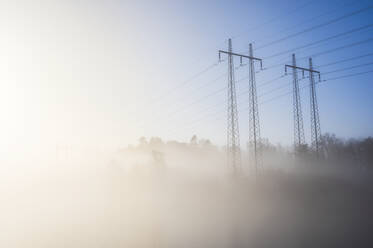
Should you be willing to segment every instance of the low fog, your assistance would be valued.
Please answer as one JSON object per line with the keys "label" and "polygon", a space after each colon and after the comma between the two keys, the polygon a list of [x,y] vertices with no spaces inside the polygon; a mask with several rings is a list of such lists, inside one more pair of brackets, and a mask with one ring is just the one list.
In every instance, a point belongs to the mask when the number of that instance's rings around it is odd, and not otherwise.
{"label": "low fog", "polygon": [[256,173],[250,165],[249,155],[242,151],[242,166],[235,176],[227,165],[225,148],[215,146],[209,140],[193,137],[189,142],[164,141],[159,138],[141,138],[138,143],[105,155],[91,151],[79,157],[74,155],[73,148],[65,147],[56,148],[56,158],[39,165],[24,165],[22,171],[15,168],[1,172],[0,194],[1,198],[0,247],[155,247],[297,247],[370,247],[373,243],[371,232],[373,225],[373,187],[372,138],[361,140],[341,140],[327,134],[323,138],[323,155],[317,158],[307,149],[301,153],[294,153],[292,148],[275,146],[263,141],[263,168]]}

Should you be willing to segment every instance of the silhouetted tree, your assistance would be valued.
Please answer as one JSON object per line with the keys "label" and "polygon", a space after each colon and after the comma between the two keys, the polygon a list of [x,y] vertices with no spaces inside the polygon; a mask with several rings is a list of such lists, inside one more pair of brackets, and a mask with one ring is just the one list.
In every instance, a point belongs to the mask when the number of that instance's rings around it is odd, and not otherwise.
{"label": "silhouetted tree", "polygon": [[198,142],[197,136],[195,135],[194,134],[190,140],[190,144],[194,146],[196,146]]}

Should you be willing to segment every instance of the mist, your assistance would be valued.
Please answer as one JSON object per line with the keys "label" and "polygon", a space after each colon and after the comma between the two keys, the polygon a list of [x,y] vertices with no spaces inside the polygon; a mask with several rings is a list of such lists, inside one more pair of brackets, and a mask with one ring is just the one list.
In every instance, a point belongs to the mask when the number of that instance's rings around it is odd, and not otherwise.
{"label": "mist", "polygon": [[330,155],[328,159],[297,158],[285,148],[274,146],[263,154],[263,168],[256,173],[250,167],[247,160],[242,159],[242,169],[235,176],[227,165],[225,148],[215,146],[210,141],[193,137],[189,142],[163,141],[159,138],[140,139],[138,144],[117,150],[102,156],[92,153],[84,159],[74,158],[69,148],[60,148],[60,155],[43,166],[20,170],[10,170],[1,172],[1,236],[0,243],[2,247],[316,247],[340,247],[365,246],[373,241],[369,232],[373,224],[371,210],[373,206],[372,164],[362,167],[352,163],[340,164],[331,163]]}
{"label": "mist", "polygon": [[107,248],[149,248],[324,247],[373,247],[373,137],[373,88],[372,79],[373,5],[367,1],[338,0],[322,1],[303,0],[299,1],[190,1],[150,0],[80,1],[0,0],[0,248]]}

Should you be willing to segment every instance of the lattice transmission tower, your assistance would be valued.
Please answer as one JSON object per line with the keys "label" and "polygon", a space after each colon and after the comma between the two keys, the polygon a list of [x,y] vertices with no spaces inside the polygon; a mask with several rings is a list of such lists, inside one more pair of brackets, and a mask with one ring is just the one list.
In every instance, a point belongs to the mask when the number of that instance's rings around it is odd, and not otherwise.
{"label": "lattice transmission tower", "polygon": [[310,90],[310,102],[311,112],[310,110],[311,116],[311,146],[312,150],[316,153],[317,156],[320,156],[321,150],[321,130],[320,125],[319,112],[317,100],[315,81],[313,71],[312,58],[309,58],[309,68]]}
{"label": "lattice transmission tower", "polygon": [[[319,116],[317,101],[316,92],[314,73],[318,74],[319,82],[320,80],[320,72],[313,69],[312,62],[312,58],[309,58],[309,68],[299,67],[295,65],[295,55],[293,55],[293,65],[285,65],[285,74],[287,74],[287,69],[288,67],[293,69],[293,74],[294,80],[297,80],[296,70],[301,70],[304,78],[304,73],[305,71],[309,72],[310,88],[310,104],[311,112],[310,110],[311,116],[311,148],[319,157],[321,150],[321,136]],[[304,140],[304,132],[302,137],[298,130],[294,132],[298,135],[295,138],[296,142]],[[299,84],[298,87],[294,86],[295,87],[294,94],[297,94],[299,97]],[[295,120],[295,127],[296,129],[298,124],[297,121],[299,120]],[[300,98],[297,100],[299,104],[300,109]]]}
{"label": "lattice transmission tower", "polygon": [[[255,84],[255,75],[254,77],[255,70],[254,65],[254,61],[260,61],[261,67],[262,69],[262,60],[252,56],[252,47],[250,43],[250,54],[249,56],[232,52],[232,46],[231,39],[228,40],[229,45],[228,47],[228,51],[219,50],[219,61],[221,57],[221,53],[224,53],[228,55],[228,115],[227,117],[228,123],[227,142],[228,160],[229,165],[233,168],[235,174],[236,173],[241,170],[241,153],[239,137],[238,122],[237,106],[235,84],[234,77],[234,73],[233,56],[240,57],[240,62],[242,66],[242,59],[245,58],[249,59],[250,67],[250,85],[254,85],[255,104],[254,105],[256,110],[253,115],[258,116],[256,95]],[[257,132],[259,124],[259,120],[257,117],[252,127],[256,128],[252,130]],[[254,141],[258,141],[258,135],[254,135],[255,137]],[[253,143],[257,144],[256,142]]]}
{"label": "lattice transmission tower", "polygon": [[262,156],[260,130],[259,114],[257,96],[255,74],[255,70],[252,44],[249,44],[249,56],[251,57],[249,60],[249,155],[253,164],[256,175],[261,168],[262,170]]}
{"label": "lattice transmission tower", "polygon": [[[303,121],[302,109],[301,107],[300,92],[299,87],[298,72],[296,68],[296,61],[295,54],[292,54],[292,65],[294,66],[292,71],[293,79],[293,104],[294,132],[294,147],[295,153],[297,153],[301,151],[301,150],[305,145],[305,139]],[[304,77],[304,72],[303,75]]]}
{"label": "lattice transmission tower", "polygon": [[[228,166],[233,169],[233,174],[237,175],[241,169],[241,155],[240,142],[239,131],[238,116],[237,105],[236,92],[234,72],[234,64],[232,50],[232,42],[230,38],[228,41],[228,92],[227,117],[227,150]],[[220,53],[224,51],[219,51],[219,60],[220,58]]]}

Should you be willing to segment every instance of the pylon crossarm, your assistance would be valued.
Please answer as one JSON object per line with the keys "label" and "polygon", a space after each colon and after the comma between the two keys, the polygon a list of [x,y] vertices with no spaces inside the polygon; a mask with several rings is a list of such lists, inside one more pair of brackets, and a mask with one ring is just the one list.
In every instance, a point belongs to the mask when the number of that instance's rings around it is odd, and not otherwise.
{"label": "pylon crossarm", "polygon": [[306,68],[295,66],[289,65],[285,65],[285,73],[287,73],[287,67],[291,67],[290,68],[302,70],[303,72],[306,71],[320,74],[320,72],[315,70],[313,70]]}
{"label": "pylon crossarm", "polygon": [[321,83],[321,75],[320,71],[317,71],[312,69],[306,68],[290,65],[287,65],[286,63],[285,68],[285,75],[287,75],[287,68],[290,67],[288,68],[298,69],[302,71],[302,75],[304,79],[304,73],[305,71],[313,73],[317,73],[318,75],[319,80]]}
{"label": "pylon crossarm", "polygon": [[222,53],[226,54],[240,57],[241,61],[240,59],[241,62],[243,57],[244,58],[260,61],[262,64],[262,59],[259,58],[246,55],[235,53],[227,51],[220,50],[218,51],[219,53],[219,61],[221,57],[221,53]]}

